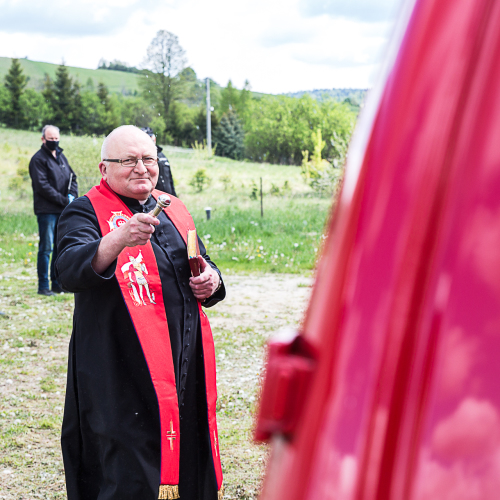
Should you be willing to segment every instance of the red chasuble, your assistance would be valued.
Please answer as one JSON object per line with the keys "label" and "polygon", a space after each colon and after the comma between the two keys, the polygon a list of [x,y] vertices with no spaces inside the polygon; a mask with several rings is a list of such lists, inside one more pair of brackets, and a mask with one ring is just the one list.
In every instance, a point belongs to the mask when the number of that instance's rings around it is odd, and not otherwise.
{"label": "red chasuble", "polygon": [[[117,261],[116,277],[136,331],[149,369],[159,404],[161,433],[161,468],[159,494],[159,499],[178,499],[180,434],[178,402],[169,333],[158,267],[151,243],[145,245],[125,248],[119,255]],[[204,358],[208,420],[213,459],[220,499],[222,495],[222,472],[219,453],[216,417],[216,375],[214,343],[208,319],[198,302]],[[111,190],[105,181],[101,180],[100,185],[92,188],[86,195],[91,202],[99,222],[101,232],[104,236],[126,222],[134,215],[117,195]],[[164,210],[186,243],[187,231],[195,228],[193,219],[183,203],[170,194],[171,204]],[[155,190],[152,194],[156,200],[162,192]]]}

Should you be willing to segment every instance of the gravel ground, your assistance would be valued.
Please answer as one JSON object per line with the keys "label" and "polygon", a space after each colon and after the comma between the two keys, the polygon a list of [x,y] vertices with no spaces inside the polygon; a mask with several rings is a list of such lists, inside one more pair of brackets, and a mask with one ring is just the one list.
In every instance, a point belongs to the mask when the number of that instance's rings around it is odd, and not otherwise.
{"label": "gravel ground", "polygon": [[[34,265],[18,268],[2,263],[0,267],[0,399],[0,500],[65,499],[64,475],[59,443],[60,428],[63,410],[67,352],[71,326],[73,298],[70,294],[46,298],[37,295]],[[273,332],[285,326],[296,326],[302,317],[309,296],[311,279],[296,275],[230,275],[225,278],[228,294],[227,300],[208,311],[215,339],[218,370],[219,432],[227,499],[257,499],[267,454],[266,446],[252,443],[252,430],[266,341]]]}

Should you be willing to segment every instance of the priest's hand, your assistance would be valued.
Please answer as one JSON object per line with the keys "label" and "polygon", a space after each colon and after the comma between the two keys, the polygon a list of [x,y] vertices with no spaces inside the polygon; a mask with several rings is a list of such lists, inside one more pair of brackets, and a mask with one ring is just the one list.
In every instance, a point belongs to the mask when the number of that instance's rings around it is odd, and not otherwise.
{"label": "priest's hand", "polygon": [[96,273],[101,274],[115,261],[122,250],[126,247],[131,247],[139,245],[144,245],[149,241],[154,230],[154,226],[158,225],[161,222],[150,214],[138,213],[117,229],[109,233],[102,238],[96,253],[92,261],[92,267]]}
{"label": "priest's hand", "polygon": [[202,301],[212,296],[218,288],[220,281],[220,276],[205,260],[202,256],[198,256],[200,267],[200,276],[190,278],[190,286],[196,299]]}
{"label": "priest's hand", "polygon": [[141,213],[137,213],[129,220],[115,231],[119,233],[120,239],[124,247],[133,247],[139,245],[145,245],[151,238],[151,236],[154,231],[154,226],[160,224],[160,221],[155,217],[149,214]]}

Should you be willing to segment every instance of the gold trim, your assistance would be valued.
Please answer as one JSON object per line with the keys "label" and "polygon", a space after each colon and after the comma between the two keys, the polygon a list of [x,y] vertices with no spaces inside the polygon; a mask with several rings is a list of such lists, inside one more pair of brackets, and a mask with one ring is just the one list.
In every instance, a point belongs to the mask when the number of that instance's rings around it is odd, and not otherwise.
{"label": "gold trim", "polygon": [[222,483],[220,490],[218,492],[218,500],[223,500],[224,494],[224,486]]}
{"label": "gold trim", "polygon": [[178,499],[180,498],[179,493],[178,485],[160,485],[159,490],[159,494],[158,499],[161,500],[173,500]]}

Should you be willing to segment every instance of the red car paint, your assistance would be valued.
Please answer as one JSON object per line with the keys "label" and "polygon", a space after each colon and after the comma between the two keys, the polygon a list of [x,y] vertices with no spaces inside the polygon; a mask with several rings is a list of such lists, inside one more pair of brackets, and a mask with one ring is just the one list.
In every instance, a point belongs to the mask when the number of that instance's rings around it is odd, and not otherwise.
{"label": "red car paint", "polygon": [[[350,152],[343,191],[331,222],[300,341],[272,343],[256,436],[261,439],[271,438],[273,445],[262,500],[497,500],[500,496],[500,14],[499,0],[418,0],[412,4],[384,82],[368,102]],[[294,380],[300,380],[301,387],[294,391]],[[299,366],[311,368],[306,376]]]}

